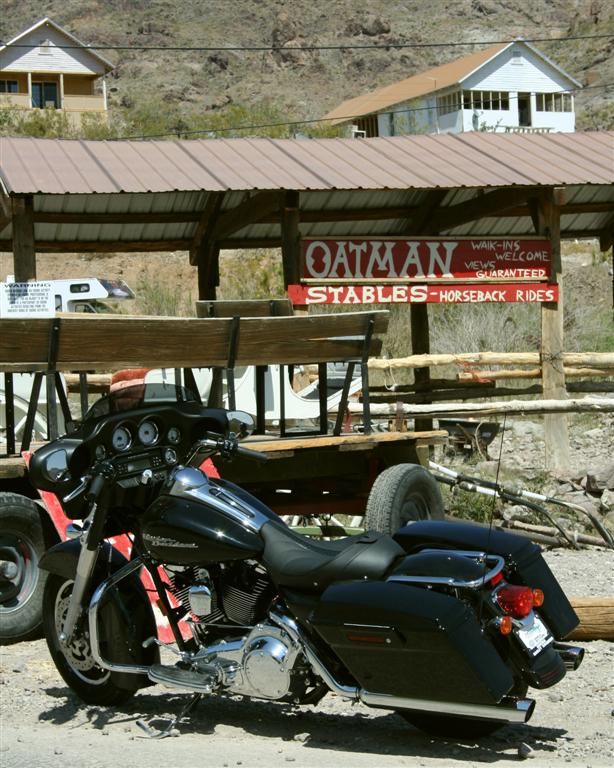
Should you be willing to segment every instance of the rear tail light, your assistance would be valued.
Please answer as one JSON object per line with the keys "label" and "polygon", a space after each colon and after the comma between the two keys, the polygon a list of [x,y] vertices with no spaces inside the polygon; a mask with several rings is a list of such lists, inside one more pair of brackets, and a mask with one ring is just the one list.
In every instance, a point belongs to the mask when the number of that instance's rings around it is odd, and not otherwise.
{"label": "rear tail light", "polygon": [[[521,619],[526,617],[532,610],[535,604],[534,599],[534,590],[529,587],[515,585],[505,584],[497,590],[495,597],[496,601],[499,606],[505,613],[514,618]],[[536,591],[541,593],[541,598],[543,603],[543,594],[540,589]]]}

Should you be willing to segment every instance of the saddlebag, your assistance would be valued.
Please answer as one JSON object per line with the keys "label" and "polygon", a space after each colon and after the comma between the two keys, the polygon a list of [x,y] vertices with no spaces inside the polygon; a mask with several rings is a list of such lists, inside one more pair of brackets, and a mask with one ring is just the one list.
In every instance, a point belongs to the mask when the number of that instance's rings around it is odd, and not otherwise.
{"label": "saddlebag", "polygon": [[354,581],[335,584],[326,588],[309,621],[364,690],[400,697],[490,705],[498,703],[513,687],[512,674],[491,644],[483,636],[472,610],[456,598],[412,586],[376,581]]}
{"label": "saddlebag", "polygon": [[428,520],[416,522],[402,528],[394,534],[395,540],[409,553],[428,547],[485,551],[502,556],[505,560],[508,579],[516,583],[540,589],[544,592],[544,602],[539,611],[556,639],[563,639],[578,625],[579,620],[570,603],[542,556],[540,547],[524,537],[470,523]]}

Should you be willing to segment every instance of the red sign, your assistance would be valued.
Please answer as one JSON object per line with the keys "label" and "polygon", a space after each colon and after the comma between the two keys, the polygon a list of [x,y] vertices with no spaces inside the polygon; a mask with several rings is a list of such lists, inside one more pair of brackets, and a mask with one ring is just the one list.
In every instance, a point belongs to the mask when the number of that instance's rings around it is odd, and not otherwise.
{"label": "red sign", "polygon": [[301,281],[326,281],[335,280],[368,282],[375,279],[392,281],[405,280],[422,282],[477,279],[509,281],[528,280],[546,280],[550,277],[551,245],[548,239],[437,238],[425,238],[379,239],[375,238],[303,239],[302,244],[302,264]]}
{"label": "red sign", "polygon": [[545,283],[487,284],[413,284],[345,285],[288,285],[288,295],[293,305],[324,304],[375,304],[398,303],[466,303],[501,302],[558,302],[558,285]]}

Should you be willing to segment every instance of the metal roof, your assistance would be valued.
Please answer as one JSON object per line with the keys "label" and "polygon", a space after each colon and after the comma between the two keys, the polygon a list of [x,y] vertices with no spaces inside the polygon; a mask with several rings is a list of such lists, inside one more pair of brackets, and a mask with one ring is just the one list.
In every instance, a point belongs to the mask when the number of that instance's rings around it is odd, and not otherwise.
{"label": "metal roof", "polygon": [[427,94],[434,93],[461,83],[470,75],[513,45],[521,45],[527,48],[566,78],[573,87],[581,87],[580,83],[565,72],[540,51],[523,40],[519,39],[513,42],[496,44],[485,49],[369,92],[345,101],[337,107],[326,114],[323,119],[330,121],[333,125],[347,122],[362,116],[378,112],[392,106],[397,105]]}
{"label": "metal roof", "polygon": [[[614,209],[614,135],[613,131],[566,134],[512,134],[476,133],[365,139],[274,140],[270,139],[226,139],[181,141],[73,141],[21,138],[0,138],[0,250],[12,250],[9,197],[20,195],[33,195],[36,250],[97,250],[97,244],[113,250],[188,250],[210,193],[224,192],[221,214],[237,208],[261,191],[299,191],[300,227],[303,237],[405,234],[410,216],[438,189],[445,193],[437,204],[444,211],[501,188],[520,188],[518,207],[439,229],[442,234],[534,234],[534,227],[522,193],[534,196],[537,188],[565,187],[565,202],[561,210],[561,232],[563,237],[598,236],[606,228],[611,229]],[[280,244],[280,212],[269,212],[247,221],[222,239],[222,248]]]}

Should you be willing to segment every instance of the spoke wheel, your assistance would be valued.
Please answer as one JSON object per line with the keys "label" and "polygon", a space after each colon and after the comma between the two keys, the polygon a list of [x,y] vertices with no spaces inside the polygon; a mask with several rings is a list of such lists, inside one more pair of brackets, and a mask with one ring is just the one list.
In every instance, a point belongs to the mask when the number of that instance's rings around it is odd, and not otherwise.
{"label": "spoke wheel", "polygon": [[56,575],[50,575],[46,584],[43,602],[43,620],[46,640],[56,667],[65,681],[76,694],[87,703],[92,704],[109,705],[121,703],[132,696],[133,692],[120,688],[114,683],[112,673],[98,665],[92,655],[87,623],[82,618],[78,624],[69,643],[61,638],[73,587],[73,581]]}

